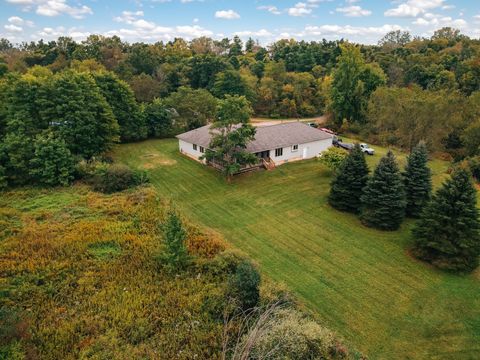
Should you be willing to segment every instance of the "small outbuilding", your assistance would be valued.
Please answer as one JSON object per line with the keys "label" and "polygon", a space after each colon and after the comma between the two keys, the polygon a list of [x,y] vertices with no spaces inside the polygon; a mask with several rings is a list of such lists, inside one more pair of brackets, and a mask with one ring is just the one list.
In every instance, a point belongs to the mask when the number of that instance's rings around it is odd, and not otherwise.
{"label": "small outbuilding", "polygon": [[[259,159],[259,164],[265,164],[268,168],[268,164],[279,165],[291,161],[309,159],[315,157],[332,146],[333,135],[319,129],[310,126],[301,122],[289,122],[275,125],[257,127],[256,132],[255,139],[247,145],[247,151],[256,155]],[[180,152],[198,161],[209,146],[211,138],[210,124],[178,135]]]}

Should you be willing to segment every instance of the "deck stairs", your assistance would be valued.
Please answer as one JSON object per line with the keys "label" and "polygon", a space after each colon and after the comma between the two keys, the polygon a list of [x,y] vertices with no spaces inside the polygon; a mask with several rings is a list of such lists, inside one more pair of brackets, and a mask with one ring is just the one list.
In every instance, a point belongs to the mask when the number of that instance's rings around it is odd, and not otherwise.
{"label": "deck stairs", "polygon": [[266,170],[272,170],[276,168],[274,161],[269,157],[267,158],[263,158],[263,164]]}

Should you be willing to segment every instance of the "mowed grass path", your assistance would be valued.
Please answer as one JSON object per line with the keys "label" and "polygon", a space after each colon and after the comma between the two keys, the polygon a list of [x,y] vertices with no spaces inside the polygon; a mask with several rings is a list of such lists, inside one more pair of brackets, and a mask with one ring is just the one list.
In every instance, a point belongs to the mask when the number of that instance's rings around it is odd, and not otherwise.
{"label": "mowed grass path", "polygon": [[[218,173],[179,154],[176,140],[155,140],[119,146],[115,157],[133,167],[148,169],[151,180],[161,195],[173,199],[178,207],[193,221],[218,231],[230,242],[247,253],[260,264],[262,271],[272,278],[287,284],[310,309],[314,310],[327,326],[335,330],[372,359],[480,359],[480,272],[467,276],[457,276],[441,272],[411,258],[407,252],[410,240],[411,222],[407,222],[400,231],[390,233],[377,231],[363,227],[356,217],[333,210],[325,203],[332,174],[316,160],[288,164],[269,172],[264,171],[237,177],[232,184],[226,184]],[[446,163],[437,161],[432,164],[436,184],[445,177]],[[376,148],[380,155],[369,158],[369,163],[374,164],[385,150]],[[399,156],[400,162],[405,162],[404,156]]]}

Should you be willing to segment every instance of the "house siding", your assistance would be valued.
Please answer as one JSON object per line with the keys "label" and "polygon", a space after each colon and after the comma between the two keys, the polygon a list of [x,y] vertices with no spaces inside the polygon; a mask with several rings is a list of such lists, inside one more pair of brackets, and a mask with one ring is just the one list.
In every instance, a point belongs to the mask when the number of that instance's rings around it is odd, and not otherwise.
{"label": "house siding", "polygon": [[[287,147],[283,147],[283,152],[282,156],[275,156],[275,149],[270,150],[270,158],[274,161],[277,166],[286,162],[295,161],[306,159],[310,159],[315,157],[332,146],[332,139],[328,139],[302,144],[298,144],[298,151],[292,151],[292,146]],[[304,149],[307,149],[306,158],[303,157]]]}
{"label": "house siding", "polygon": [[[283,152],[282,156],[276,157],[275,154],[275,149],[270,149],[270,158],[274,161],[277,166],[287,162],[313,158],[317,156],[322,152],[332,146],[332,139],[325,139],[303,144],[298,144],[298,151],[292,151],[292,146],[282,148]],[[206,162],[199,159],[203,154],[199,151],[201,146],[197,144],[197,150],[193,150],[193,144],[187,142],[179,139],[179,148],[180,152],[200,162]],[[303,155],[305,147],[307,151],[305,159]]]}
{"label": "house siding", "polygon": [[188,156],[193,159],[203,163],[206,161],[198,159],[204,154],[200,152],[200,145],[197,144],[197,150],[193,150],[193,144],[186,142],[182,140],[179,140],[179,149],[181,153]]}

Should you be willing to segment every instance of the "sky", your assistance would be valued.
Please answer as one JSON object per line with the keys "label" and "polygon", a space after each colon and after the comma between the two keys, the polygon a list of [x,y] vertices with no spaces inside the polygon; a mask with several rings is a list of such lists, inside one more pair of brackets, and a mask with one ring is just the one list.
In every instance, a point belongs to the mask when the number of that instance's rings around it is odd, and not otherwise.
{"label": "sky", "polygon": [[476,38],[480,38],[480,0],[303,0],[299,1],[281,0],[0,0],[0,37],[7,38],[13,43],[43,39],[52,40],[60,36],[69,36],[78,41],[84,40],[89,34],[117,35],[125,41],[132,42],[142,41],[147,42],[168,41],[180,36],[186,39],[205,36],[217,39],[237,35],[244,39],[251,37],[265,45],[282,38],[294,38],[298,40],[345,39],[356,43],[374,44],[386,33],[393,30],[408,30],[414,35],[430,37],[434,30],[446,26],[458,28],[465,34]]}

